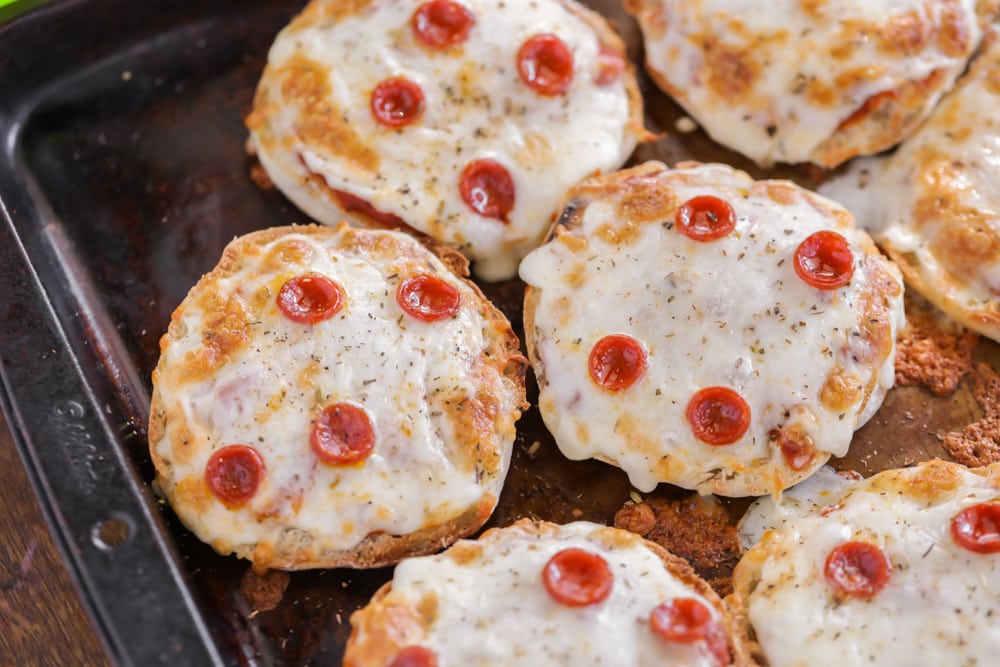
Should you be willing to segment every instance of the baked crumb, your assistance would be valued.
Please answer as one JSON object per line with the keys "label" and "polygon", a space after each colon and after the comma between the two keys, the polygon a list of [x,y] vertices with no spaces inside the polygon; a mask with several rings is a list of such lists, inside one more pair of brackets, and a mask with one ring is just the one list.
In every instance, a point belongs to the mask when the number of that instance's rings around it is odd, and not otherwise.
{"label": "baked crumb", "polygon": [[977,334],[941,318],[930,305],[907,294],[905,298],[905,308],[909,325],[901,332],[897,345],[895,365],[896,383],[901,386],[922,385],[938,397],[948,396],[954,392],[963,376],[972,369],[972,353],[979,339]]}
{"label": "baked crumb", "polygon": [[724,508],[712,497],[695,493],[685,498],[671,501],[652,498],[643,503],[626,505],[615,514],[615,527],[636,532],[688,561],[701,577],[705,579],[720,596],[725,596],[732,592],[731,574],[740,556],[736,530]]}
{"label": "baked crumb", "polygon": [[262,575],[255,573],[252,567],[249,567],[241,579],[240,584],[240,593],[250,606],[253,614],[270,611],[276,608],[280,602],[287,588],[290,578],[288,572],[277,570],[271,570]]}
{"label": "baked crumb", "polygon": [[942,444],[955,461],[971,467],[985,466],[1000,461],[1000,375],[985,363],[979,363],[970,375],[969,386],[974,398],[984,414],[983,418],[968,425],[963,430],[947,433]]}
{"label": "baked crumb", "polygon": [[264,168],[258,163],[256,163],[250,167],[250,178],[261,190],[268,191],[273,190],[275,186]]}

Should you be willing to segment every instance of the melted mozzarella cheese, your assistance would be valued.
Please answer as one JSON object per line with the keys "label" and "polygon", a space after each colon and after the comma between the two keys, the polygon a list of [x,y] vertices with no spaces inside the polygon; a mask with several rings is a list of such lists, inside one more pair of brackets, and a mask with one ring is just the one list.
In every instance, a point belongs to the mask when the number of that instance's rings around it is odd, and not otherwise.
{"label": "melted mozzarella cheese", "polygon": [[[735,149],[759,163],[815,161],[814,151],[871,98],[942,72],[946,82],[933,89],[918,115],[926,115],[960,72],[981,38],[975,0],[945,3],[922,0],[772,0],[763,11],[759,2],[744,0],[652,0],[641,4],[647,65],[663,79],[685,107],[716,141]],[[969,40],[960,51],[944,37],[954,30]]]}
{"label": "melted mozzarella cheese", "polygon": [[[215,373],[188,383],[160,381],[158,387],[165,405],[180,407],[188,431],[205,440],[194,444],[165,440],[157,445],[171,462],[174,481],[202,480],[209,455],[221,446],[237,443],[254,446],[263,459],[267,471],[253,499],[235,510],[213,501],[186,516],[194,531],[225,550],[273,538],[276,530],[304,531],[324,550],[351,549],[373,531],[402,535],[451,520],[478,503],[487,491],[498,497],[513,443],[503,442],[502,465],[492,475],[458,463],[449,448],[456,440],[452,425],[442,414],[442,401],[477,394],[476,372],[487,343],[483,333],[489,326],[476,306],[478,297],[427,251],[424,261],[462,293],[462,305],[455,318],[427,324],[405,315],[394,299],[398,282],[393,263],[371,257],[365,248],[338,249],[339,236],[320,238],[292,233],[273,241],[217,285],[217,291],[249,302],[264,295],[266,302],[257,320],[249,324],[249,343],[233,353]],[[314,416],[327,405],[344,401],[364,408],[374,427],[376,443],[372,454],[359,465],[334,466],[320,463],[309,445]],[[274,296],[287,278],[313,272],[326,276],[344,288],[347,304],[331,319],[309,326],[291,321],[278,310]],[[161,368],[181,367],[185,359],[199,353],[212,325],[196,302],[183,307],[182,337],[175,337],[164,352]],[[517,414],[517,398],[507,395],[498,406],[499,415]],[[293,260],[280,246],[300,248]],[[280,268],[273,267],[275,253],[284,257]],[[414,245],[404,234],[384,232]]]}
{"label": "melted mozzarella cheese", "polygon": [[[265,81],[296,58],[305,58],[322,68],[330,86],[328,104],[339,113],[348,129],[379,158],[377,168],[363,168],[353,156],[303,141],[296,129],[302,122],[291,105],[270,117],[267,133],[283,138],[276,142],[262,140],[260,132],[251,132],[261,161],[278,187],[316,220],[332,225],[345,217],[342,210],[326,198],[319,198],[308,188],[307,173],[318,174],[330,186],[364,199],[380,211],[397,215],[408,224],[474,259],[476,273],[489,281],[514,276],[519,258],[540,243],[565,190],[587,175],[618,168],[635,148],[637,128],[629,127],[632,115],[624,74],[613,85],[597,86],[593,80],[598,71],[600,42],[594,28],[559,0],[463,0],[462,4],[475,14],[476,22],[461,47],[441,52],[422,47],[413,37],[409,19],[422,0],[376,0],[353,14],[325,21],[294,23],[279,35],[270,52]],[[549,97],[536,94],[519,79],[516,53],[526,39],[541,32],[558,35],[574,54],[574,75],[567,94]],[[460,198],[458,184],[464,167],[477,158],[500,162],[513,177],[517,200],[507,223],[478,215]],[[396,131],[377,125],[370,110],[369,95],[380,80],[402,76],[421,86],[426,99],[421,121]],[[313,0],[320,5],[334,5],[333,0]]]}
{"label": "melted mozzarella cheese", "polygon": [[[862,231],[821,213],[804,195],[780,205],[742,173],[721,165],[700,165],[658,175],[671,186],[678,204],[696,195],[713,194],[731,202],[737,218],[735,231],[717,241],[699,244],[674,230],[673,219],[642,225],[635,238],[616,246],[602,230],[620,217],[620,198],[598,198],[587,205],[580,226],[532,252],[521,264],[521,278],[539,292],[533,331],[541,373],[539,408],[561,451],[570,459],[598,457],[618,463],[636,488],[649,492],[660,481],[731,496],[777,492],[809,474],[830,456],[846,454],[854,430],[873,414],[893,381],[893,354],[873,367],[858,360],[866,356],[858,335],[864,294],[872,289],[866,263],[858,260],[851,284],[835,291],[816,290],[798,278],[792,266],[795,249],[809,234],[832,227],[847,238],[857,259],[872,245]],[[722,385],[736,390],[749,404],[752,420],[749,431],[733,445],[712,446],[695,439],[684,413],[688,402],[698,389]],[[602,336],[623,332],[641,341],[649,353],[646,375],[627,391],[609,392],[597,386],[588,375],[588,355]],[[783,425],[800,427],[819,452],[809,468],[798,472],[785,467],[770,431]],[[861,392],[845,410],[828,410],[819,399],[827,377],[838,365],[861,386],[878,376],[866,405]],[[888,300],[893,338],[904,320],[901,289]],[[898,282],[895,266],[872,256]]]}
{"label": "melted mozzarella cheese", "polygon": [[[789,520],[765,536],[761,556],[751,552],[748,556],[760,562],[759,579],[748,600],[743,600],[758,641],[770,667],[831,664],[846,666],[893,665],[991,665],[1000,653],[1000,556],[973,553],[958,546],[950,536],[950,521],[961,509],[977,503],[999,499],[995,467],[991,476],[979,476],[953,465],[958,482],[953,488],[940,485],[929,499],[918,492],[922,484],[935,485],[933,478],[920,479],[925,467],[886,473],[839,491],[823,511],[815,510]],[[824,562],[832,549],[851,538],[876,543],[886,552],[893,567],[887,586],[868,601],[853,599],[835,600],[823,574]],[[885,481],[887,475],[897,477],[899,481]]]}
{"label": "melted mozzarella cheese", "polygon": [[1000,180],[1000,87],[995,76],[1000,63],[1000,36],[995,28],[970,72],[942,102],[925,125],[888,158],[880,158],[853,169],[822,187],[821,192],[844,202],[898,259],[910,284],[932,302],[967,327],[996,340],[1000,340]]}
{"label": "melted mozzarella cheese", "polygon": [[[720,620],[720,615],[710,602],[667,571],[659,557],[636,540],[618,545],[601,536],[615,530],[583,521],[559,527],[558,533],[542,537],[511,527],[487,540],[476,559],[453,559],[449,553],[405,560],[396,567],[390,596],[417,604],[424,598],[437,600],[436,615],[421,643],[434,649],[441,665],[680,665],[696,667],[716,664],[702,647],[664,641],[649,628],[650,611],[665,601],[680,597],[695,598],[712,610],[713,619]],[[614,578],[613,590],[605,602],[572,609],[553,600],[542,583],[542,572],[550,557],[571,546],[601,555],[610,565]],[[456,547],[478,544],[462,540]]]}

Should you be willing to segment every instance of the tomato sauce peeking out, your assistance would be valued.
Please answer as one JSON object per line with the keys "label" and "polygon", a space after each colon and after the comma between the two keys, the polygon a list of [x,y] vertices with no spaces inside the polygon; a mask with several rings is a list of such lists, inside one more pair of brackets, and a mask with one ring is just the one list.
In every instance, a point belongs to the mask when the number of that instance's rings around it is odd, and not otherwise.
{"label": "tomato sauce peeking out", "polygon": [[824,230],[815,233],[806,238],[796,250],[793,263],[797,275],[806,283],[820,290],[831,290],[847,285],[854,273],[854,258],[846,239],[838,233],[830,230]]}
{"label": "tomato sauce peeking out", "polygon": [[641,343],[630,336],[622,334],[613,334],[602,338],[594,345],[589,356],[588,365],[591,378],[597,385],[610,391],[623,391],[631,387],[643,377],[647,368],[647,354]]}
{"label": "tomato sauce peeking out", "polygon": [[692,198],[682,204],[675,214],[675,223],[679,232],[695,241],[706,242],[716,240],[728,235],[735,228],[736,220],[734,211],[728,202],[720,198],[709,195],[703,195]]}
{"label": "tomato sauce peeking out", "polygon": [[330,279],[320,275],[312,274],[291,278],[283,284],[278,293],[277,300],[278,307],[287,318],[295,322],[305,324],[314,324],[331,318],[340,310],[344,302],[344,294],[342,288]]}
{"label": "tomato sauce peeking out", "polygon": [[565,93],[572,82],[574,62],[573,54],[563,41],[557,35],[545,33],[532,36],[520,47],[517,56],[517,65],[520,76],[524,83],[538,94],[546,96],[556,96]]}
{"label": "tomato sauce peeking out", "polygon": [[349,403],[337,403],[327,407],[316,417],[311,435],[310,442],[313,451],[320,460],[331,465],[347,465],[361,461],[368,457],[372,451],[375,443],[374,429],[365,410]]}
{"label": "tomato sauce peeking out", "polygon": [[425,106],[425,100],[423,92],[419,85],[405,78],[399,77],[384,80],[377,85],[371,96],[370,105],[372,113],[377,122],[388,127],[396,128],[406,126],[419,120],[423,113]]}
{"label": "tomato sauce peeking out", "polygon": [[444,49],[461,43],[466,40],[471,29],[475,23],[475,16],[464,6],[451,0],[431,0],[421,5],[415,12],[411,20],[411,26],[417,39],[427,46],[437,49]]}
{"label": "tomato sauce peeking out", "polygon": [[411,645],[400,650],[388,667],[437,667],[438,661],[436,653],[432,650],[426,647],[418,645]]}
{"label": "tomato sauce peeking out", "polygon": [[429,274],[420,274],[403,280],[399,285],[396,292],[397,303],[404,312],[413,317],[424,322],[434,322],[454,317],[459,310],[461,303],[460,291],[447,281],[437,276]]}
{"label": "tomato sauce peeking out", "polygon": [[474,211],[480,215],[506,223],[515,203],[515,186],[511,175],[503,165],[491,159],[480,159],[470,163],[464,168],[459,181],[460,194],[464,202]]}
{"label": "tomato sauce peeking out", "polygon": [[573,607],[588,606],[602,602],[610,595],[613,585],[613,575],[609,565],[600,555],[578,548],[567,548],[555,554],[544,567],[542,575],[544,586],[551,597],[561,604]]}
{"label": "tomato sauce peeking out", "polygon": [[827,582],[838,594],[857,599],[866,600],[872,598],[887,585],[892,571],[892,565],[886,553],[877,545],[861,541],[848,541],[834,548],[827,557],[824,568],[824,575]]}
{"label": "tomato sauce peeking out", "polygon": [[205,479],[211,493],[228,506],[237,507],[246,503],[254,496],[265,473],[265,468],[262,458],[254,448],[245,445],[236,444],[225,446],[213,453],[206,464]]}
{"label": "tomato sauce peeking out", "polygon": [[601,45],[598,55],[598,68],[594,80],[597,85],[602,86],[610,85],[617,81],[620,77],[625,68],[625,60],[623,54],[617,50],[607,46]]}
{"label": "tomato sauce peeking out", "polygon": [[751,419],[750,407],[740,394],[727,387],[716,386],[702,389],[691,398],[686,409],[686,417],[695,436],[700,440],[711,445],[727,445],[738,441],[748,430]]}
{"label": "tomato sauce peeking out", "polygon": [[1000,552],[1000,502],[987,502],[968,507],[957,513],[951,521],[951,533],[954,540],[958,545],[972,552],[984,554]]}

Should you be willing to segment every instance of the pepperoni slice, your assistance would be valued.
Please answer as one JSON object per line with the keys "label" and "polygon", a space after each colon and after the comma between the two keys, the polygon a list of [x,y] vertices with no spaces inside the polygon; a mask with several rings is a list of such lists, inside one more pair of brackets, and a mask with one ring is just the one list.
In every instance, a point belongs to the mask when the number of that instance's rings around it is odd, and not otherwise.
{"label": "pepperoni slice", "polygon": [[504,223],[508,223],[508,216],[515,204],[515,187],[511,175],[503,165],[491,159],[480,159],[467,164],[460,177],[459,186],[462,199],[473,211],[485,217],[496,219]]}
{"label": "pepperoni slice", "polygon": [[808,236],[796,250],[794,258],[794,268],[799,277],[809,285],[822,290],[831,290],[847,285],[850,281],[854,271],[854,257],[846,239],[838,233],[830,230],[824,230]]}
{"label": "pepperoni slice", "polygon": [[711,445],[727,445],[738,441],[748,430],[751,419],[750,407],[740,394],[726,387],[717,386],[705,388],[697,392],[688,403],[685,414],[695,436],[700,440]]}
{"label": "pepperoni slice", "polygon": [[373,449],[375,441],[374,429],[366,412],[360,407],[347,403],[337,403],[327,407],[316,417],[310,440],[311,447],[318,458],[325,463],[333,465],[345,465],[355,463],[368,457]]}
{"label": "pepperoni slice", "polygon": [[397,77],[384,80],[377,85],[372,94],[370,103],[371,111],[377,122],[389,127],[398,128],[416,122],[421,117],[425,105],[423,92],[419,85],[405,78]]}
{"label": "pepperoni slice", "polygon": [[951,531],[954,541],[964,548],[977,553],[995,553],[1000,552],[1000,502],[988,502],[967,507],[954,516],[951,523]]}
{"label": "pepperoni slice", "polygon": [[647,358],[645,350],[639,341],[626,334],[612,334],[602,338],[592,347],[588,363],[591,378],[598,385],[610,391],[622,391],[628,389],[643,377],[647,368]]}
{"label": "pepperoni slice", "polygon": [[243,505],[253,497],[265,472],[265,468],[262,458],[254,448],[245,445],[236,444],[225,446],[213,453],[206,464],[205,479],[211,493],[228,506],[235,507]]}
{"label": "pepperoni slice", "polygon": [[625,68],[625,59],[622,53],[612,47],[601,45],[598,55],[598,69],[594,79],[595,83],[600,86],[607,86],[617,81],[620,77]]}
{"label": "pepperoni slice", "polygon": [[826,559],[824,570],[825,577],[829,585],[837,592],[843,595],[863,600],[870,599],[886,586],[891,574],[892,566],[886,553],[876,545],[861,541],[848,541],[834,548]]}
{"label": "pepperoni slice", "polygon": [[287,318],[295,322],[305,324],[313,324],[332,318],[341,308],[344,301],[343,289],[336,283],[321,275],[310,274],[289,279],[283,284],[278,293],[277,300],[278,307]]}
{"label": "pepperoni slice", "polygon": [[397,289],[396,296],[397,303],[408,315],[425,322],[434,322],[454,317],[460,308],[461,299],[459,290],[447,281],[437,276],[429,274],[420,274],[408,278],[401,282]]}
{"label": "pepperoni slice", "polygon": [[816,451],[811,439],[803,434],[791,434],[782,429],[777,437],[780,450],[787,465],[792,469],[798,471],[804,470],[814,458]]}
{"label": "pepperoni slice", "polygon": [[438,662],[436,653],[430,649],[419,645],[411,645],[400,650],[388,667],[437,667]]}
{"label": "pepperoni slice", "polygon": [[574,607],[588,606],[602,602],[609,596],[613,586],[613,575],[607,562],[600,555],[578,548],[567,548],[555,554],[548,562],[543,571],[543,582],[547,591],[553,599],[564,605]]}
{"label": "pepperoni slice", "polygon": [[697,241],[706,242],[716,240],[727,235],[735,228],[736,218],[732,207],[726,200],[710,195],[701,195],[688,200],[676,211],[675,220],[678,231],[690,238]]}
{"label": "pepperoni slice", "polygon": [[431,0],[421,5],[412,16],[411,25],[416,37],[427,46],[438,49],[450,47],[465,41],[475,21],[474,15],[464,6],[452,0]]}
{"label": "pepperoni slice", "polygon": [[676,598],[661,604],[652,610],[650,617],[650,623],[653,630],[661,637],[671,642],[684,643],[690,643],[707,638],[711,629],[716,623],[708,607],[695,598]]}
{"label": "pepperoni slice", "polygon": [[572,82],[574,62],[572,52],[560,38],[553,34],[545,33],[532,36],[521,47],[517,55],[517,64],[519,73],[524,83],[538,93],[545,96],[554,96],[564,94]]}

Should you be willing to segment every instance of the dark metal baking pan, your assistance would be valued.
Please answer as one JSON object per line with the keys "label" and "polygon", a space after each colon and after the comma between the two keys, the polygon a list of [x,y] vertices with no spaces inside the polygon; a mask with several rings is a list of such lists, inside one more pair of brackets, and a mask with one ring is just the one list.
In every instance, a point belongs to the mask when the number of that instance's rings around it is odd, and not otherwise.
{"label": "dark metal baking pan", "polygon": [[[188,533],[154,495],[145,433],[150,375],[170,313],[236,234],[306,219],[277,192],[260,190],[250,179],[243,122],[272,37],[303,4],[303,0],[220,0],[196,3],[70,0],[48,3],[0,28],[0,373],[2,405],[51,528],[112,659],[121,664],[213,664],[274,665],[337,664],[349,633],[348,618],[391,575],[391,570],[299,572],[260,581],[243,561],[218,556]],[[609,523],[631,490],[621,471],[596,462],[568,462],[559,455],[534,409],[521,418],[511,474],[491,525],[505,525],[524,515],[559,521],[583,518]],[[915,388],[892,391],[884,409],[858,436],[850,458],[839,465],[866,472],[944,454],[934,433],[965,424],[977,416],[966,391],[941,400]],[[746,161],[713,145],[701,132],[671,135],[639,150],[633,162],[655,157],[671,163],[683,158],[725,161],[750,170]],[[671,131],[680,111],[643,78],[648,124],[654,131]],[[591,4],[607,14],[627,39],[633,60],[642,57],[637,29],[616,0],[598,0]],[[484,287],[520,330],[521,283],[516,280]],[[807,180],[808,173],[786,170],[781,174]],[[661,484],[658,497],[678,493]]]}

